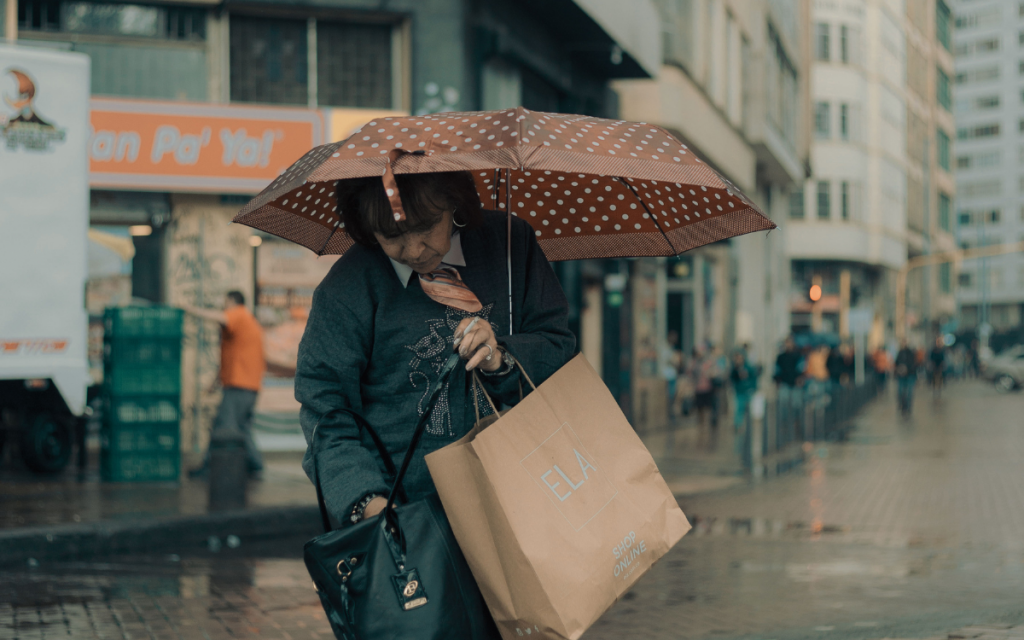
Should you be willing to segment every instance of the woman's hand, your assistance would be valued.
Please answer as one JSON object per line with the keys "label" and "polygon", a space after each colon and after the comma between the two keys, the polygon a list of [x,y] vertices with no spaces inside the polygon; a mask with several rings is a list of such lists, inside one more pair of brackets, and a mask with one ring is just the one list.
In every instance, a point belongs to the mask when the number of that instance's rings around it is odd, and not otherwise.
{"label": "woman's hand", "polygon": [[463,320],[456,329],[454,346],[462,358],[468,360],[465,370],[469,371],[477,367],[488,372],[496,371],[501,367],[502,362],[494,332],[489,322],[479,317],[471,317]]}
{"label": "woman's hand", "polygon": [[365,520],[377,515],[384,510],[387,505],[387,498],[379,496],[370,501],[364,509],[362,519]]}

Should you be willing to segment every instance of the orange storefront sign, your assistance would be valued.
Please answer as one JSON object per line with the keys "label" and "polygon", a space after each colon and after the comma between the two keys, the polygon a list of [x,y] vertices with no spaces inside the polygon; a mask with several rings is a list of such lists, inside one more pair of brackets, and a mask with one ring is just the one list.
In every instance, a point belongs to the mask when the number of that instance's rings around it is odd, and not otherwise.
{"label": "orange storefront sign", "polygon": [[94,188],[252,194],[259,192],[306,152],[325,141],[324,115],[313,109],[141,101],[95,98],[91,100],[90,183]]}

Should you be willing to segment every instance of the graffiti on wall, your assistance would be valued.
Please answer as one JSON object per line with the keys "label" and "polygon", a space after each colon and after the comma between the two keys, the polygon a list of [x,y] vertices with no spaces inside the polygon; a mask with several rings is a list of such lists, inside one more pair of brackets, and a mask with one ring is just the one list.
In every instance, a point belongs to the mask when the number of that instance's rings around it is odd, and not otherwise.
{"label": "graffiti on wall", "polygon": [[[165,273],[167,303],[171,305],[186,304],[210,308],[220,308],[227,291],[238,290],[249,296],[253,289],[253,250],[249,242],[251,231],[246,227],[230,224],[236,208],[221,205],[213,198],[192,197],[180,199],[175,205],[171,221],[167,229]],[[220,362],[219,326],[190,317],[186,320],[182,359],[182,446],[187,450],[197,451],[204,450],[208,441],[209,432],[219,399],[219,390],[216,385]]]}

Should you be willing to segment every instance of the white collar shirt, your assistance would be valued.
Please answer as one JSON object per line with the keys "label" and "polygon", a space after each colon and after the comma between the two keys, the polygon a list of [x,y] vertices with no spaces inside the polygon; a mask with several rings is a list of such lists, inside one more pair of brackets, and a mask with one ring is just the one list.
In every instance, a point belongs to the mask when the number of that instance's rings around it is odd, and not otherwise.
{"label": "white collar shirt", "polygon": [[[461,237],[458,231],[451,237],[451,246],[449,251],[444,257],[442,261],[442,265],[461,267],[465,267],[466,264],[461,243]],[[396,274],[403,287],[407,287],[414,270],[409,266],[401,263],[389,258]]]}

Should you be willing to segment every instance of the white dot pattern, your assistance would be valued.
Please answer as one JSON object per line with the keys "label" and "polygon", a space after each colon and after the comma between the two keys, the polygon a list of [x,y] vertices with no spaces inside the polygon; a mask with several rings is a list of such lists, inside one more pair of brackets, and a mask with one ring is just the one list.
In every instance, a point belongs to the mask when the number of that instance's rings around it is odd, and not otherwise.
{"label": "white dot pattern", "polygon": [[501,210],[510,202],[512,214],[527,220],[550,260],[632,256],[673,255],[697,246],[753,231],[775,227],[735,186],[707,166],[684,145],[660,127],[641,123],[535,112],[520,108],[509,110],[387,118],[371,121],[347,140],[311,150],[271,184],[235,218],[239,222],[281,236],[319,252],[342,253],[351,245],[337,211],[336,182],[344,179],[382,175],[389,151],[399,148],[409,149],[391,164],[395,173],[464,170],[472,171],[483,207]]}

